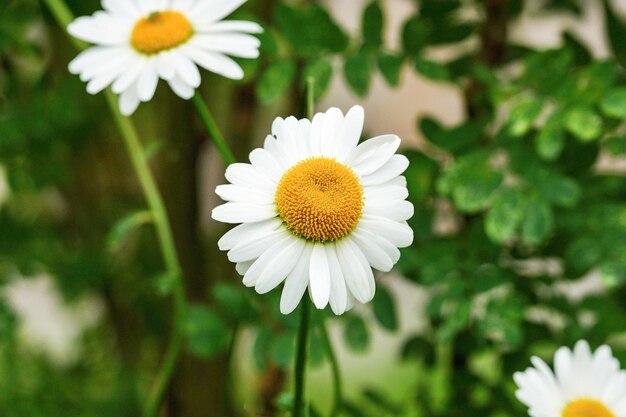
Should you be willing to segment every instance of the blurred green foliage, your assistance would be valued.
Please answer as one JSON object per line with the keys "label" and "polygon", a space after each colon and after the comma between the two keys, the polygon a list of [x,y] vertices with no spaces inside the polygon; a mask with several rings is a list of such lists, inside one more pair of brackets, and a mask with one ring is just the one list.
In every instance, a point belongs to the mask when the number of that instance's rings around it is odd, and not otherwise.
{"label": "blurred green foliage", "polygon": [[[237,85],[206,76],[212,106],[224,122],[269,106],[297,115],[305,78],[315,77],[317,99],[324,96],[334,76],[342,76],[356,97],[368,95],[374,76],[381,76],[390,87],[401,85],[406,70],[455,87],[464,94],[468,119],[452,127],[421,115],[415,125],[428,144],[405,153],[412,163],[405,175],[416,214],[411,222],[416,238],[413,246],[404,250],[397,269],[410,284],[428,293],[422,316],[408,319],[426,320],[426,330],[406,336],[396,354],[399,366],[415,368],[415,391],[401,401],[387,397],[386,381],[342,402],[342,416],[475,416],[506,417],[525,414],[513,395],[512,373],[526,367],[531,354],[549,358],[557,346],[585,338],[594,345],[610,342],[617,356],[626,361],[626,346],[623,342],[626,292],[626,183],[623,170],[606,169],[607,162],[626,156],[626,24],[605,1],[606,27],[614,57],[598,60],[577,37],[565,31],[560,48],[537,51],[499,39],[504,56],[496,56],[484,33],[508,25],[522,12],[526,1],[421,0],[401,27],[399,48],[389,49],[385,33],[388,14],[380,0],[366,2],[358,32],[350,35],[321,4],[266,0],[248,6],[239,16],[263,21],[261,62],[245,62],[246,79]],[[87,96],[80,81],[65,71],[73,50],[46,10],[33,0],[7,0],[0,3],[0,163],[7,171],[12,196],[0,210],[0,286],[44,270],[52,274],[69,303],[94,292],[106,301],[106,319],[86,334],[82,357],[69,367],[59,368],[21,346],[15,312],[0,303],[0,414],[4,416],[136,416],[169,330],[167,300],[173,280],[163,273],[150,221],[101,97]],[[234,352],[240,330],[251,330],[255,337],[248,356],[237,358],[251,363],[266,384],[257,408],[266,414],[287,414],[291,403],[284,373],[292,366],[297,318],[279,314],[279,292],[260,296],[240,285],[232,268],[210,253],[218,232],[198,238],[198,217],[190,220],[202,256],[187,265],[201,264],[188,295],[194,302],[185,319],[185,351],[224,385],[219,393],[225,400],[194,404],[202,415],[256,415],[238,406],[229,384],[247,384],[237,379]],[[167,187],[167,174],[179,182],[185,167],[197,162],[180,142],[203,134],[195,119],[184,119],[184,103],[161,91],[155,99],[169,105],[149,104],[135,116],[154,150],[153,165],[161,174],[172,218],[188,214],[203,195],[181,200],[177,185]],[[404,329],[401,304],[415,301],[397,298],[383,283],[371,304],[335,319],[328,311],[316,312],[315,320],[330,319],[341,328],[340,343],[356,356],[370,352],[375,329],[394,334]],[[598,275],[604,288],[580,299],[567,296],[561,288],[592,272]],[[195,382],[186,369],[177,374],[170,397],[172,417],[186,397],[179,392]],[[253,131],[251,122],[243,121],[229,132],[241,155],[254,145],[242,130]],[[311,339],[311,366],[321,366],[329,360],[318,328]],[[544,1],[544,10],[581,14],[581,2],[570,0]],[[447,61],[433,58],[432,47],[462,43],[459,55]],[[99,8],[97,0],[68,2],[76,14],[88,14]],[[162,138],[181,118],[190,129],[170,142]],[[475,19],[463,19],[462,7],[477,11]],[[488,13],[485,6],[506,9],[501,13]]]}

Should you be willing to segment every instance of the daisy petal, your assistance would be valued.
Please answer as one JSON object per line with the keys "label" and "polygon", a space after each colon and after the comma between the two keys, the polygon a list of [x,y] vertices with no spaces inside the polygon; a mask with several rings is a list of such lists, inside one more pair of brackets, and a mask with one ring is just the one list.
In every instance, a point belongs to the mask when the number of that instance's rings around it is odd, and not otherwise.
{"label": "daisy petal", "polygon": [[227,252],[228,258],[231,262],[243,262],[255,260],[263,254],[267,249],[271,245],[278,240],[285,240],[289,235],[283,230],[278,229],[263,235],[258,235],[253,238],[248,238],[244,241],[240,241],[231,249]]}
{"label": "daisy petal", "polygon": [[260,190],[229,184],[225,185],[216,186],[216,194],[225,201],[245,203],[256,204],[269,205],[273,204],[274,199],[272,195],[265,193]]}
{"label": "daisy petal", "polygon": [[272,261],[266,267],[257,279],[255,286],[255,290],[260,294],[264,294],[272,290],[280,284],[294,268],[305,246],[305,241],[296,237],[292,237],[284,246],[281,251],[275,254]]}
{"label": "daisy petal", "polygon": [[365,230],[375,235],[378,235],[386,239],[397,247],[402,248],[410,246],[413,241],[413,232],[406,222],[398,222],[379,216],[363,215],[359,224]]}
{"label": "daisy petal", "polygon": [[293,238],[294,237],[286,233],[282,233],[278,239],[273,239],[273,243],[266,247],[265,249],[256,261],[252,265],[245,274],[243,278],[243,284],[248,287],[253,287],[256,285],[259,278],[264,271],[273,264],[275,264],[274,260],[282,253],[284,249]]}
{"label": "daisy petal", "polygon": [[126,116],[130,116],[137,108],[140,102],[139,96],[138,96],[136,88],[135,89],[132,85],[120,95],[119,104],[121,113]]}
{"label": "daisy petal", "polygon": [[329,303],[333,312],[337,315],[343,314],[348,309],[348,296],[347,289],[341,266],[337,257],[335,243],[323,245],[325,246],[331,278],[330,283],[330,294]]}
{"label": "daisy petal", "polygon": [[255,34],[263,32],[263,28],[257,23],[248,21],[232,20],[225,20],[227,21],[222,21],[211,24],[208,28],[204,29],[203,32],[208,33],[238,32],[248,33]]}
{"label": "daisy petal", "polygon": [[361,176],[365,176],[371,174],[382,167],[396,152],[400,144],[400,139],[394,135],[383,135],[366,141],[358,146],[350,158],[349,163],[357,174]]}
{"label": "daisy petal", "polygon": [[313,248],[313,244],[306,244],[296,264],[286,279],[282,293],[280,303],[280,309],[282,314],[290,314],[296,307],[299,303],[309,283],[309,268],[311,255]]}
{"label": "daisy petal", "polygon": [[243,69],[233,60],[220,53],[205,51],[193,46],[192,48],[185,48],[185,54],[199,65],[207,70],[231,79],[238,80],[243,78],[244,74]]}
{"label": "daisy petal", "polygon": [[231,249],[237,245],[251,240],[263,238],[267,234],[276,230],[281,226],[282,222],[277,218],[273,218],[265,221],[252,223],[245,223],[238,225],[222,236],[218,242],[219,249],[223,251]]}
{"label": "daisy petal", "polygon": [[410,219],[414,213],[414,208],[412,203],[405,201],[389,200],[391,201],[384,201],[371,202],[364,207],[363,213],[376,216],[385,217],[391,220],[402,222]]}
{"label": "daisy petal", "polygon": [[380,185],[389,181],[403,173],[408,168],[409,162],[407,158],[403,155],[393,155],[380,169],[362,178],[361,181],[364,186]]}
{"label": "daisy petal", "polygon": [[313,302],[318,309],[322,309],[325,308],[329,301],[330,297],[331,280],[329,264],[324,244],[316,243],[313,248],[311,257],[309,273],[310,280],[309,285]]}
{"label": "daisy petal", "polygon": [[346,238],[336,243],[337,253],[338,259],[341,266],[346,283],[350,291],[357,300],[362,303],[367,303],[373,298],[375,291],[375,285],[372,271],[364,256],[358,247],[353,243],[351,239]]}
{"label": "daisy petal", "polygon": [[276,210],[273,204],[260,205],[247,203],[228,202],[213,209],[212,214],[213,219],[226,223],[233,223],[256,222],[266,220],[274,217],[277,215]]}
{"label": "daisy petal", "polygon": [[349,110],[344,119],[343,136],[339,142],[338,140],[336,151],[336,157],[339,162],[345,162],[348,157],[356,147],[360,139],[364,125],[364,109],[360,106],[354,106]]}

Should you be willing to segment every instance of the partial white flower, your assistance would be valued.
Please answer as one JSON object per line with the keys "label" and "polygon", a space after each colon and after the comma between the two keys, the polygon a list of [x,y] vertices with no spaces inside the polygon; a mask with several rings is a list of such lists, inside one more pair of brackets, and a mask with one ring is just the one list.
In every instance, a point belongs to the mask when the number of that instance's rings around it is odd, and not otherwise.
{"label": "partial white flower", "polygon": [[201,82],[198,66],[231,79],[241,79],[244,75],[241,67],[229,56],[245,58],[258,58],[260,41],[250,34],[262,32],[262,28],[252,21],[221,20],[242,5],[247,0],[102,0],[103,10],[86,17],[79,17],[68,26],[68,32],[77,38],[95,45],[78,55],[69,65],[70,72],[80,75],[81,80],[87,82],[87,91],[94,95],[111,84],[114,93],[121,95],[119,103],[122,114],[131,115],[140,103],[149,101],[154,95],[159,79],[166,80],[173,91],[183,99],[190,99]]}
{"label": "partial white flower", "polygon": [[60,366],[69,366],[79,358],[81,347],[81,338],[84,332],[98,323],[103,313],[103,306],[100,300],[93,297],[85,296],[72,305],[66,304],[58,290],[51,276],[43,273],[35,277],[27,278],[19,277],[7,284],[3,291],[3,300],[17,317],[20,340],[27,346],[34,350],[43,354],[53,363]]}
{"label": "partial white flower", "polygon": [[358,144],[363,129],[364,113],[361,107],[355,106],[344,116],[337,107],[315,115],[312,121],[292,117],[276,119],[263,147],[252,151],[249,157],[251,163],[238,163],[228,166],[225,175],[230,184],[217,186],[216,193],[227,202],[213,210],[212,217],[220,222],[240,224],[224,235],[218,243],[220,249],[227,251],[229,260],[236,263],[237,271],[243,275],[243,283],[261,293],[267,293],[284,282],[280,307],[282,314],[294,311],[308,287],[314,305],[321,310],[329,304],[335,314],[341,314],[351,307],[355,299],[362,303],[370,302],[376,292],[372,267],[381,271],[390,271],[401,255],[398,248],[409,246],[413,239],[413,232],[406,222],[414,213],[413,205],[406,200],[408,194],[405,177],[401,176],[408,166],[407,157],[395,154],[401,142],[396,135],[383,135]]}
{"label": "partial white flower", "polygon": [[626,371],[620,369],[620,364],[613,356],[610,348],[605,344],[592,353],[587,341],[579,341],[572,352],[566,347],[562,347],[556,352],[554,360],[555,373],[540,359],[534,356],[531,360],[534,366],[513,376],[518,388],[516,394],[518,399],[529,407],[529,416],[534,417],[626,417]]}

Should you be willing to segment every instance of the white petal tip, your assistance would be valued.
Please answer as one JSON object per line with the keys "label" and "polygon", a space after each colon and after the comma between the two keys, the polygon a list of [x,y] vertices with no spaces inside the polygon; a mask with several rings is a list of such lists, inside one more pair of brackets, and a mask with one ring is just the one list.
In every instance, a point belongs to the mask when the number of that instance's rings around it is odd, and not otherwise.
{"label": "white petal tip", "polygon": [[356,113],[364,114],[364,109],[362,106],[358,105],[354,105],[353,108],[352,106],[348,112],[349,113],[355,112]]}

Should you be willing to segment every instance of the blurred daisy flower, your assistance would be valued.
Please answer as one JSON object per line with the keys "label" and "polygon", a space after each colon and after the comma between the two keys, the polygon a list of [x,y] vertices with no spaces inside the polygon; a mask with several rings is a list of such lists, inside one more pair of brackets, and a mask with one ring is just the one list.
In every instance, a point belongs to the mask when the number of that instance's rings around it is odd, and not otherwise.
{"label": "blurred daisy flower", "polygon": [[81,80],[87,82],[87,91],[94,95],[111,84],[113,92],[120,95],[119,103],[121,112],[125,115],[133,114],[140,102],[148,102],[153,96],[160,78],[166,80],[174,92],[183,99],[190,99],[201,82],[198,66],[231,79],[241,79],[244,75],[241,67],[231,57],[258,58],[260,41],[250,34],[262,32],[262,28],[256,23],[245,21],[221,21],[247,0],[102,0],[103,11],[98,11],[91,16],[77,18],[68,27],[68,32],[75,37],[95,45],[78,55],[69,65],[69,72],[80,75]]}
{"label": "blurred daisy flower", "polygon": [[602,346],[592,353],[587,342],[580,340],[572,351],[563,346],[556,352],[554,360],[555,373],[539,358],[533,357],[531,361],[534,366],[521,373],[516,373],[514,378],[518,388],[516,394],[519,400],[529,407],[529,415],[533,417],[626,417],[626,371],[620,370],[620,364],[613,356],[609,346]]}
{"label": "blurred daisy flower", "polygon": [[236,263],[236,269],[243,277],[243,283],[261,294],[269,292],[285,281],[280,304],[281,313],[288,314],[296,308],[307,288],[316,307],[321,310],[329,304],[335,314],[341,314],[351,307],[355,299],[362,303],[370,302],[376,292],[372,267],[381,271],[389,271],[401,256],[398,248],[409,246],[413,239],[413,232],[406,222],[413,214],[413,205],[405,200],[408,195],[405,177],[401,176],[408,166],[407,157],[395,154],[401,142],[396,135],[383,135],[358,144],[363,129],[364,113],[361,107],[355,106],[344,116],[336,107],[315,116],[312,121],[292,117],[276,119],[263,147],[252,151],[249,158],[251,163],[238,163],[228,166],[225,175],[230,184],[217,186],[216,193],[227,202],[212,211],[213,219],[227,223],[240,224],[224,235],[218,243],[220,250],[227,250],[229,260]]}

